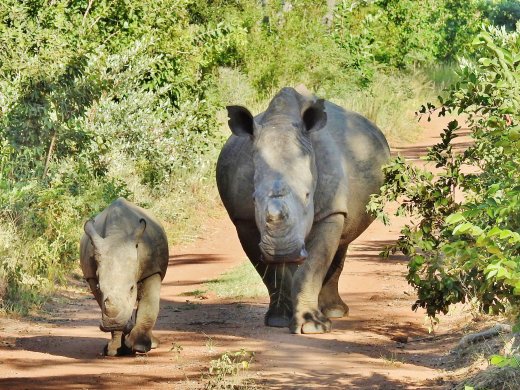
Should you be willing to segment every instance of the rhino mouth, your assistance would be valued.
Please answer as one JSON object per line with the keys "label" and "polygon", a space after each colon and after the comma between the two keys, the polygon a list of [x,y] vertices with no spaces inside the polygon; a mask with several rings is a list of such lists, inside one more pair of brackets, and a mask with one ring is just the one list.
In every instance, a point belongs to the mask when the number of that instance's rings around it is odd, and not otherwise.
{"label": "rhino mouth", "polygon": [[121,331],[126,334],[130,333],[130,332],[134,326],[134,322],[131,317],[126,323],[122,322],[123,323],[107,323],[109,322],[103,320],[100,322],[99,329],[104,332]]}
{"label": "rhino mouth", "polygon": [[308,254],[304,246],[291,252],[281,254],[277,253],[272,254],[267,251],[260,246],[261,254],[261,261],[267,264],[279,264],[290,263],[301,264],[305,261],[308,256]]}

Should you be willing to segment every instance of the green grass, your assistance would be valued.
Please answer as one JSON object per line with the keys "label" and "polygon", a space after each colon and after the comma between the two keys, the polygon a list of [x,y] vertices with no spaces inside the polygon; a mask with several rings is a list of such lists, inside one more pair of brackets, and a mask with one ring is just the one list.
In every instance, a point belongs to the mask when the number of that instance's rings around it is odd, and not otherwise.
{"label": "green grass", "polygon": [[257,272],[248,259],[241,264],[227,272],[223,274],[218,278],[204,283],[204,289],[214,292],[219,298],[245,298],[268,297],[268,293],[266,288]]}
{"label": "green grass", "polygon": [[421,131],[414,113],[427,101],[434,102],[438,94],[434,84],[427,75],[421,72],[403,73],[389,74],[379,73],[374,76],[374,81],[366,90],[354,90],[342,97],[332,100],[337,104],[347,109],[360,113],[376,124],[384,133],[390,144],[404,143],[414,141]]}
{"label": "green grass", "polygon": [[447,64],[440,63],[423,68],[421,71],[424,74],[433,82],[436,88],[439,92],[443,90],[452,84],[456,82],[459,78],[456,73],[457,65],[449,63]]}
{"label": "green grass", "polygon": [[208,292],[206,290],[196,289],[198,290],[188,291],[190,292],[185,292],[179,295],[184,296],[201,297]]}
{"label": "green grass", "polygon": [[[381,72],[375,74],[373,83],[364,90],[355,89],[353,86],[345,85],[337,89],[343,92],[330,97],[330,100],[344,108],[364,115],[379,127],[391,143],[401,143],[414,141],[421,131],[414,113],[426,102],[434,102],[442,89],[441,80],[446,76],[449,83],[452,78],[449,67],[438,66],[435,73],[433,68],[425,71],[399,72],[388,74]],[[237,104],[245,106],[255,115],[266,109],[271,97],[259,99],[245,76],[235,69],[222,68],[219,77],[221,100],[227,104]],[[219,110],[218,119],[222,126],[222,134],[227,135],[231,134],[226,124],[227,120],[227,114],[225,110]],[[295,82],[293,87],[300,83]],[[441,69],[445,72],[443,77]]]}
{"label": "green grass", "polygon": [[254,359],[254,352],[241,349],[240,351],[230,352],[226,352],[216,359],[211,360],[207,375],[202,376],[206,380],[205,389],[235,389],[252,390],[258,388],[248,373],[250,366]]}

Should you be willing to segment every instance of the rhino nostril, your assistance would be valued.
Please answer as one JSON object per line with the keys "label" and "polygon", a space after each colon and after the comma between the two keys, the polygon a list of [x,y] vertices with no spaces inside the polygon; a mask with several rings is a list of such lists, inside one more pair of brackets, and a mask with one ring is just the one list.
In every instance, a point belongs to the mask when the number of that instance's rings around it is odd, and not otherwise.
{"label": "rhino nostril", "polygon": [[108,298],[106,298],[103,303],[104,303],[104,310],[105,314],[109,317],[113,317],[117,315],[118,313],[118,311],[116,305]]}
{"label": "rhino nostril", "polygon": [[268,203],[266,213],[266,219],[268,222],[272,222],[281,221],[287,219],[288,215],[287,208],[284,204],[278,201],[273,200],[269,202]]}

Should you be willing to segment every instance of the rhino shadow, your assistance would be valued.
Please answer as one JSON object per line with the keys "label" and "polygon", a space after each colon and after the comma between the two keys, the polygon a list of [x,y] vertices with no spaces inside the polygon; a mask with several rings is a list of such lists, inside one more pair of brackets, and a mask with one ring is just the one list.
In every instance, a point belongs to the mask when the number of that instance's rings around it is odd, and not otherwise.
{"label": "rhino shadow", "polygon": [[[165,385],[173,382],[171,377],[159,377],[151,375],[135,374],[115,375],[111,376],[101,372],[96,374],[47,376],[39,377],[37,379],[24,377],[8,378],[0,379],[0,389],[36,389],[40,390],[71,389],[103,389],[126,388],[152,388],[155,386]],[[193,376],[187,375],[188,379],[195,379]],[[184,381],[184,378],[178,382]]]}
{"label": "rhino shadow", "polygon": [[106,338],[95,337],[59,336],[44,335],[46,336],[38,336],[18,338],[14,347],[28,351],[53,355],[81,360],[90,360],[99,358],[104,347],[109,340],[108,334]]}

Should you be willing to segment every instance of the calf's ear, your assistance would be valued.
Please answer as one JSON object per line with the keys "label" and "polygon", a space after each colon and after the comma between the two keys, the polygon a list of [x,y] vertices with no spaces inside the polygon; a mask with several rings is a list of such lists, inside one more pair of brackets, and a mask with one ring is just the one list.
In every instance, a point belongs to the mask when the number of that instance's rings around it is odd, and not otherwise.
{"label": "calf's ear", "polygon": [[305,128],[308,132],[312,132],[321,130],[326,125],[327,121],[327,115],[325,111],[324,103],[324,99],[318,99],[306,107],[302,114],[302,118]]}
{"label": "calf's ear", "polygon": [[254,121],[253,116],[247,108],[240,106],[227,106],[228,118],[228,124],[233,134],[240,136],[247,136],[252,137],[254,133]]}

